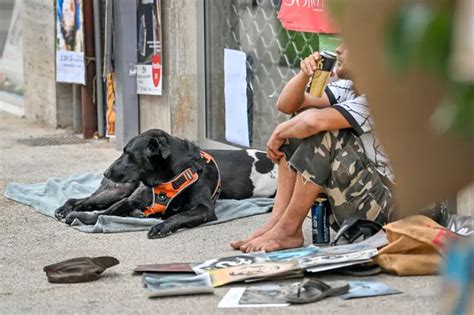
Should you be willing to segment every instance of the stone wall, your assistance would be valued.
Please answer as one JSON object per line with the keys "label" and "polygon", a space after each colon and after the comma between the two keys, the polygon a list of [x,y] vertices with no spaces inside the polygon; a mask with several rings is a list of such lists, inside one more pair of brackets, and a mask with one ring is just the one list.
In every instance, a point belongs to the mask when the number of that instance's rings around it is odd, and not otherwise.
{"label": "stone wall", "polygon": [[194,0],[164,0],[162,4],[163,68],[163,96],[155,96],[140,95],[139,101],[140,105],[140,131],[142,132],[151,128],[159,128],[181,137],[194,141],[198,140],[198,105],[197,42],[198,35],[197,26],[198,2]]}
{"label": "stone wall", "polygon": [[56,84],[55,77],[55,8],[54,1],[48,0],[24,0],[23,23],[24,78],[25,82],[24,104],[25,114],[28,119],[33,121],[42,122],[55,127],[68,127],[72,122],[72,86],[69,84]]}
{"label": "stone wall", "polygon": [[52,1],[48,0],[24,0],[23,22],[24,60],[24,73],[25,85],[24,104],[26,117],[31,120],[43,122],[56,127],[56,93],[55,70],[55,48],[55,22],[54,5]]}

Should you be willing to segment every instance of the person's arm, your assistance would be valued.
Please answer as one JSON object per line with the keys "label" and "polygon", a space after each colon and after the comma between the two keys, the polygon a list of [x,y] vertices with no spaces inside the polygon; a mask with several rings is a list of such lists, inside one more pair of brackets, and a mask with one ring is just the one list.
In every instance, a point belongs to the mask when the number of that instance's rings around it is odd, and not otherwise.
{"label": "person's arm", "polygon": [[275,161],[283,157],[283,154],[280,149],[286,139],[291,138],[305,138],[321,132],[323,131],[343,129],[351,127],[351,126],[347,119],[336,109],[329,107],[322,109],[309,109],[297,115],[291,119],[278,125],[273,132],[267,144],[267,154],[268,158]]}
{"label": "person's arm", "polygon": [[300,62],[301,71],[286,84],[277,101],[277,109],[282,112],[288,114],[292,114],[303,109],[312,107],[321,108],[330,107],[330,102],[325,92],[321,98],[314,97],[305,92],[306,86],[311,75],[312,76],[317,68],[317,62],[320,58],[319,53],[316,52]]}

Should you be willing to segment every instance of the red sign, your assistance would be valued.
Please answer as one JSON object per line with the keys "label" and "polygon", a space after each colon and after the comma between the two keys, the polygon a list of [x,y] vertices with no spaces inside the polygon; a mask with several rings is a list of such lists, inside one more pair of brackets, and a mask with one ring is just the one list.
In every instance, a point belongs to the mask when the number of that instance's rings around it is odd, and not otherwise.
{"label": "red sign", "polygon": [[278,16],[284,28],[288,30],[316,33],[337,33],[340,31],[331,23],[326,6],[326,0],[283,0],[281,6]]}
{"label": "red sign", "polygon": [[152,60],[152,75],[153,83],[155,87],[159,87],[158,86],[160,82],[161,72],[161,62],[160,57],[158,54],[154,54]]}

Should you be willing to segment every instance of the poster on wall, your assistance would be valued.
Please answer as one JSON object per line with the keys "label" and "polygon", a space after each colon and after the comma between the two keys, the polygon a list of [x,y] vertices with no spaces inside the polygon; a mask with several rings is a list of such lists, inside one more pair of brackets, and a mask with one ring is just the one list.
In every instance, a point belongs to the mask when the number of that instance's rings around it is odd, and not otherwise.
{"label": "poster on wall", "polygon": [[56,0],[57,17],[56,22],[56,81],[67,83],[85,84],[85,64],[84,45],[83,22],[83,11],[82,0]]}
{"label": "poster on wall", "polygon": [[161,35],[161,0],[137,0],[137,28],[138,32],[137,41],[137,65],[136,69],[137,81],[137,94],[162,95],[162,58]]}

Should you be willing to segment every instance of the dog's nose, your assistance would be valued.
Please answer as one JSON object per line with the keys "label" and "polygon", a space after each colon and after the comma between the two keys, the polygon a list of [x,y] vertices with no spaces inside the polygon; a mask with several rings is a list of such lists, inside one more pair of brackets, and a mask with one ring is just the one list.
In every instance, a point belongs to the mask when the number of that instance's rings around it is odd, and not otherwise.
{"label": "dog's nose", "polygon": [[108,170],[106,170],[103,174],[104,177],[109,178],[110,174],[110,171]]}

